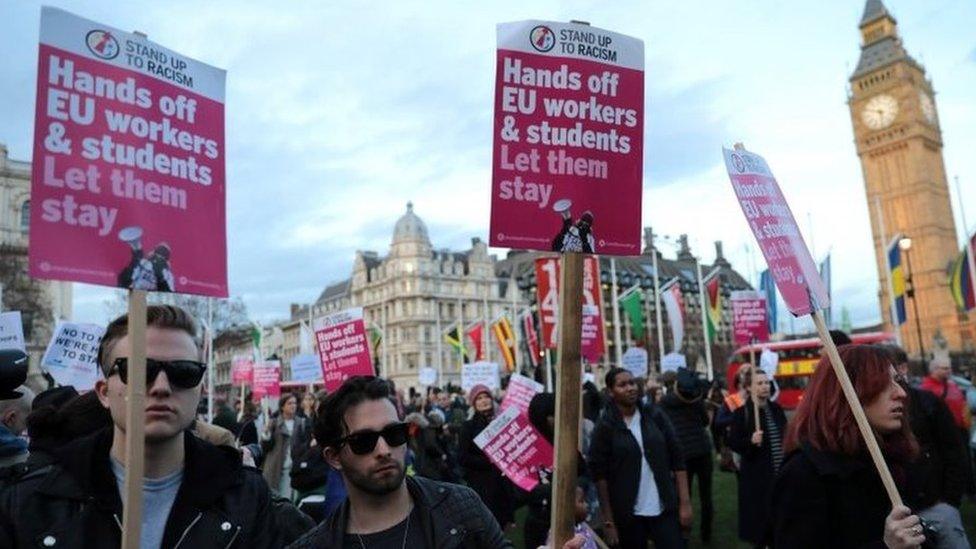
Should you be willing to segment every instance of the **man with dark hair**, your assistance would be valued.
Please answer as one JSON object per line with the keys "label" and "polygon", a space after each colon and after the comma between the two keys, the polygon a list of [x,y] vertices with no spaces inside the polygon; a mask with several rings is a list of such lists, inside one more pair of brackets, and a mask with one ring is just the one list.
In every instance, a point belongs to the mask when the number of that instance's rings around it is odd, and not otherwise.
{"label": "man with dark hair", "polygon": [[[257,470],[242,467],[240,453],[231,448],[212,446],[189,433],[201,395],[201,383],[206,365],[201,362],[195,322],[186,311],[174,306],[150,306],[147,311],[146,349],[145,462],[141,547],[234,547],[277,548],[283,544],[272,514],[269,490]],[[54,547],[81,542],[88,548],[117,547],[121,544],[122,492],[125,473],[126,417],[126,387],[131,349],[127,315],[110,322],[99,346],[98,361],[105,375],[94,388],[100,402],[111,414],[112,426],[52,451],[54,463],[49,467],[30,471],[0,492],[0,547]]]}
{"label": "man with dark hair", "polygon": [[407,547],[420,548],[457,547],[501,548],[513,546],[503,536],[498,524],[478,496],[470,488],[405,475],[405,460],[408,425],[399,421],[386,380],[371,376],[356,376],[349,379],[323,403],[314,428],[315,438],[330,465],[341,472],[349,495],[347,501],[323,523],[290,546],[295,549],[329,547]]}

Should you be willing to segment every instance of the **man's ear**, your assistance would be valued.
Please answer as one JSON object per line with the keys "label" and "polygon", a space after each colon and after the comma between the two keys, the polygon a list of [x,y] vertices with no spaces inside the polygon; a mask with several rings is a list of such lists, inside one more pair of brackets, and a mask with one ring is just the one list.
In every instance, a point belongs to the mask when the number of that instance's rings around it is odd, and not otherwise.
{"label": "man's ear", "polygon": [[342,471],[342,466],[340,461],[338,458],[339,452],[342,450],[337,450],[331,446],[327,446],[322,449],[322,453],[323,457],[330,466],[334,469],[338,471]]}
{"label": "man's ear", "polygon": [[99,379],[95,385],[94,390],[99,400],[103,407],[107,409],[109,408],[108,385],[108,381],[105,379]]}

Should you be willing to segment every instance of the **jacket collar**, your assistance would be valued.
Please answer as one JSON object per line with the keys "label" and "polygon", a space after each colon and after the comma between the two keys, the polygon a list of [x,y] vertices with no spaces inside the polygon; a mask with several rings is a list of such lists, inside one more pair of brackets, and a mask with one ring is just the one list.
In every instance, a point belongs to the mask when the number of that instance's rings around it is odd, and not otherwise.
{"label": "jacket collar", "polygon": [[803,443],[800,450],[805,454],[819,474],[823,476],[835,476],[844,479],[849,478],[859,471],[866,468],[868,465],[862,457],[854,456],[850,456],[833,452],[819,450],[815,448],[808,443]]}
{"label": "jacket collar", "polygon": [[[434,482],[407,476],[405,480],[408,491],[415,506],[420,510],[419,515],[428,546],[433,547],[435,536],[432,510],[441,504],[448,496],[446,488],[440,487]],[[348,524],[350,501],[348,497],[336,512],[322,524],[331,542],[326,544],[327,547],[338,547],[342,545]]]}
{"label": "jacket collar", "polygon": [[[38,488],[39,492],[71,499],[85,499],[93,496],[102,506],[116,511],[121,510],[121,501],[115,477],[111,469],[109,455],[113,438],[113,428],[109,427],[87,437],[77,440],[54,452],[54,456],[60,467],[53,470]],[[185,457],[183,481],[176,499],[199,508],[205,508],[216,502],[229,488],[242,484],[242,464],[237,452],[230,448],[218,448],[200,440],[186,430],[184,436]]]}

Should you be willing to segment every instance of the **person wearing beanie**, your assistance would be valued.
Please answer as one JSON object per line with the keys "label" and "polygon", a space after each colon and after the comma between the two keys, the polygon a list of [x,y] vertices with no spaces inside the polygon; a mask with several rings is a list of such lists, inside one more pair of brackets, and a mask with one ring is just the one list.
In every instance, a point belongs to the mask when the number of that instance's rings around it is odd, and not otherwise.
{"label": "person wearing beanie", "polygon": [[501,473],[473,440],[491,423],[495,415],[495,404],[488,386],[477,384],[470,389],[467,396],[471,409],[471,417],[463,424],[460,432],[459,453],[459,461],[465,481],[480,497],[504,530],[514,523],[514,490],[512,485]]}

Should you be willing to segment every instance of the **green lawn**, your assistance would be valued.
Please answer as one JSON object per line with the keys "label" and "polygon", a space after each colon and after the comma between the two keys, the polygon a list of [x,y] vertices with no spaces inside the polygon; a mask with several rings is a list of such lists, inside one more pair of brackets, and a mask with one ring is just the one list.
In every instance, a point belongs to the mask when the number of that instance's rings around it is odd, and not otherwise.
{"label": "green lawn", "polygon": [[[689,546],[691,549],[704,547],[715,548],[748,548],[752,545],[739,542],[737,538],[737,490],[735,476],[730,473],[721,472],[716,469],[713,478],[713,494],[715,510],[713,529],[712,543],[708,545],[701,544],[697,523],[695,524]],[[976,542],[976,504],[972,501],[965,501],[962,507],[962,521],[966,528],[971,543]],[[512,536],[517,548],[522,549],[522,536],[519,528]],[[525,517],[525,508],[518,510],[516,516],[520,526]],[[699,515],[699,507],[697,493],[693,494],[695,515]]]}

